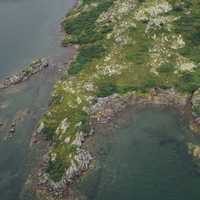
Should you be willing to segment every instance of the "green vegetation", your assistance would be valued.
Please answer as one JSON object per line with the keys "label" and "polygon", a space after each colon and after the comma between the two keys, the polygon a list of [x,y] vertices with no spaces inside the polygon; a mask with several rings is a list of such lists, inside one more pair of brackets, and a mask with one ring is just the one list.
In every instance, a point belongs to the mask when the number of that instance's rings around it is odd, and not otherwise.
{"label": "green vegetation", "polygon": [[[71,39],[67,39],[63,42],[66,44],[70,43],[81,44],[93,43],[99,40],[103,40],[103,33],[106,32],[104,27],[101,31],[97,31],[96,22],[96,21],[101,13],[106,11],[107,10],[112,6],[113,0],[102,0],[102,1],[92,8],[87,10],[88,11],[82,11],[82,9],[80,9],[79,13],[76,13],[75,18],[73,15],[65,20],[63,24],[65,31],[72,36]],[[83,1],[88,3],[89,1]],[[109,29],[105,29],[109,31],[111,30]],[[91,0],[90,0],[91,3],[93,1]]]}
{"label": "green vegetation", "polygon": [[117,86],[111,83],[103,83],[99,88],[96,95],[98,96],[96,97],[104,97],[109,96],[113,94],[118,92],[118,88],[116,87]]}
{"label": "green vegetation", "polygon": [[58,159],[56,159],[53,163],[50,159],[46,172],[49,173],[50,177],[52,180],[57,181],[61,180],[62,177],[64,173],[66,167],[67,167],[63,161]]}
{"label": "green vegetation", "polygon": [[171,73],[169,72],[173,73],[175,70],[175,69],[174,65],[170,63],[165,63],[167,64],[163,64],[159,67],[158,72],[163,73]]}
{"label": "green vegetation", "polygon": [[43,117],[42,121],[46,127],[42,130],[46,137],[55,145],[50,154],[50,160],[47,172],[54,181],[59,181],[66,170],[74,159],[78,147],[73,143],[80,132],[87,134],[90,128],[89,123],[90,116],[89,109],[97,97],[105,97],[116,93],[125,94],[132,91],[137,91],[141,93],[147,93],[151,88],[159,87],[164,89],[175,88],[181,92],[186,92],[191,93],[200,87],[200,71],[198,65],[200,61],[200,4],[198,0],[187,0],[181,1],[169,0],[155,1],[157,0],[145,1],[138,1],[136,7],[132,6],[136,1],[134,0],[103,0],[99,1],[91,0],[81,0],[81,6],[69,14],[63,24],[64,28],[67,34],[65,40],[63,41],[64,45],[73,44],[79,44],[79,53],[76,58],[72,63],[67,76],[57,83],[54,90],[52,104],[47,114]]}
{"label": "green vegetation", "polygon": [[30,75],[33,71],[32,67],[30,66],[27,67],[22,71],[26,77],[27,76]]}
{"label": "green vegetation", "polygon": [[79,73],[82,69],[86,67],[88,63],[95,59],[99,58],[104,55],[105,51],[104,47],[100,44],[96,43],[94,44],[90,44],[81,48],[79,53],[75,61],[72,63],[70,68],[68,72],[71,75],[75,75]]}
{"label": "green vegetation", "polygon": [[193,93],[196,90],[200,87],[200,70],[198,69],[191,72],[185,72],[181,74],[180,79],[179,86],[178,84],[179,89],[185,92]]}
{"label": "green vegetation", "polygon": [[200,2],[197,0],[191,0],[193,1],[189,1],[185,2],[185,6],[190,12],[191,13],[187,13],[183,10],[181,10],[181,18],[176,22],[176,26],[175,31],[182,34],[186,43],[186,44],[185,48],[181,49],[180,52],[182,55],[187,56],[196,62],[200,62],[200,58],[199,54],[200,48],[200,11],[199,13],[200,7]]}

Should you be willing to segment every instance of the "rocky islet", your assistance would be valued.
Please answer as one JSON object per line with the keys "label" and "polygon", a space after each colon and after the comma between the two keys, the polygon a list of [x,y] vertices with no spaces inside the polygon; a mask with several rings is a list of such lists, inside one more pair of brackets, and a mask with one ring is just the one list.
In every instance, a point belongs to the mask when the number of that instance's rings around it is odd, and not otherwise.
{"label": "rocky islet", "polygon": [[23,82],[28,79],[33,75],[41,71],[47,67],[48,67],[48,60],[45,58],[41,58],[43,59],[38,59],[33,61],[30,65],[26,66],[22,71],[18,72],[15,74],[8,77],[4,80],[1,80],[0,83],[0,89],[4,89],[17,84]]}

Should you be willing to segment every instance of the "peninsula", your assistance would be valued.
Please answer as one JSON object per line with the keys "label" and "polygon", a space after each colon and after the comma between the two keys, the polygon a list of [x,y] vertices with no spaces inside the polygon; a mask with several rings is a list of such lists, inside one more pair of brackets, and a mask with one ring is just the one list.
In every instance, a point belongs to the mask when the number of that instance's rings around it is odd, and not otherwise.
{"label": "peninsula", "polygon": [[[78,177],[88,170],[93,159],[92,152],[88,152],[83,146],[85,139],[94,133],[93,128],[96,123],[106,123],[111,120],[116,113],[121,111],[128,105],[135,106],[139,104],[148,104],[165,105],[175,107],[183,114],[187,114],[191,129],[196,133],[199,133],[200,115],[200,58],[199,54],[200,48],[200,5],[198,1],[177,0],[81,0],[76,8],[69,13],[63,22],[63,26],[67,36],[63,41],[63,46],[78,45],[78,53],[64,78],[56,83],[52,96],[52,101],[48,111],[41,120],[36,131],[36,135],[43,135],[51,143],[48,154],[44,156],[43,166],[37,175],[37,194],[48,199],[54,198],[59,199],[64,198],[66,188]],[[189,153],[198,161],[200,157],[200,146],[189,143],[188,148]]]}

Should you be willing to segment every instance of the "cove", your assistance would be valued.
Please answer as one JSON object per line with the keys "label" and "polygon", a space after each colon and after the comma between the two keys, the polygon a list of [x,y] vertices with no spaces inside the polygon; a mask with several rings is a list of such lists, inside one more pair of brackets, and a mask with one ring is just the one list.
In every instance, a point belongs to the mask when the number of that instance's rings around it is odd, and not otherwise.
{"label": "cove", "polygon": [[194,139],[180,115],[173,110],[168,108],[146,108],[137,110],[133,109],[129,109],[125,114],[120,114],[119,119],[114,120],[114,122],[98,129],[96,134],[88,140],[86,145],[96,158],[94,166],[74,187],[76,191],[80,194],[81,199],[94,200],[119,200],[123,199],[128,200],[180,200],[189,200],[187,199],[198,200],[200,197],[200,192],[199,188],[200,182],[200,177],[196,170],[195,166],[187,152],[186,142]]}

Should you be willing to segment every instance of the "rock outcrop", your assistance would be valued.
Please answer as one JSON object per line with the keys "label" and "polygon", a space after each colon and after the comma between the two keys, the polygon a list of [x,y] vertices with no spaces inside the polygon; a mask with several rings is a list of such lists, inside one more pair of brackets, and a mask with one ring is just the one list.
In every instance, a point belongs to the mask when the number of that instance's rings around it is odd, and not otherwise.
{"label": "rock outcrop", "polygon": [[178,92],[173,89],[165,90],[160,89],[156,88],[158,89],[153,89],[148,93],[143,95],[139,95],[135,92],[131,92],[126,95],[123,95],[115,94],[111,96],[97,99],[97,103],[91,107],[91,118],[97,122],[98,123],[106,123],[113,118],[113,116],[117,113],[121,111],[126,107],[128,106],[145,105],[151,104],[152,105],[160,105],[171,106],[175,107],[181,111],[183,111],[185,106],[187,105],[187,103],[189,96],[188,94],[183,94]]}
{"label": "rock outcrop", "polygon": [[33,75],[41,71],[45,68],[48,67],[48,63],[47,59],[43,58],[42,59],[38,59],[34,61],[24,69],[21,71],[15,74],[8,77],[4,80],[1,80],[0,83],[0,89],[8,88],[9,87],[13,85],[15,85],[28,79]]}
{"label": "rock outcrop", "polygon": [[199,117],[200,115],[200,89],[196,90],[193,94],[192,99],[192,108],[193,114],[195,117]]}

